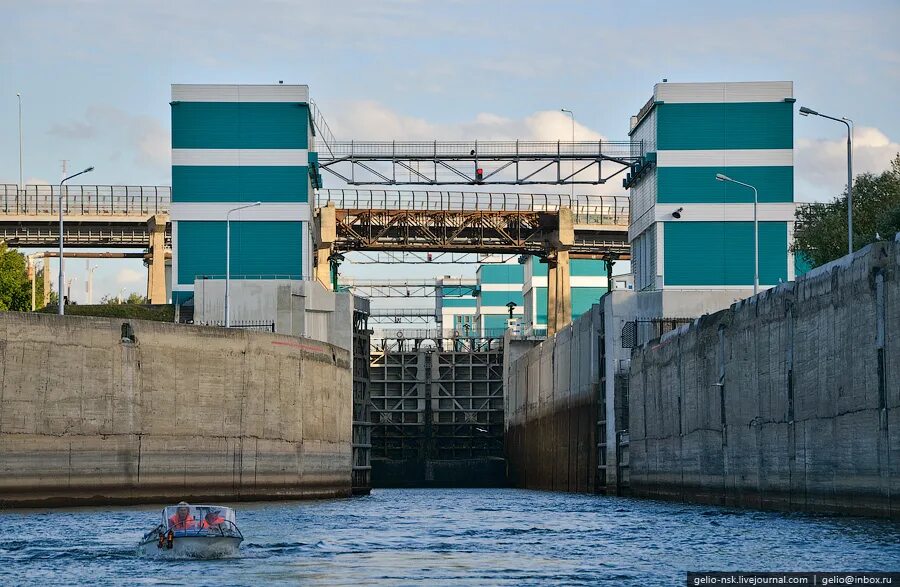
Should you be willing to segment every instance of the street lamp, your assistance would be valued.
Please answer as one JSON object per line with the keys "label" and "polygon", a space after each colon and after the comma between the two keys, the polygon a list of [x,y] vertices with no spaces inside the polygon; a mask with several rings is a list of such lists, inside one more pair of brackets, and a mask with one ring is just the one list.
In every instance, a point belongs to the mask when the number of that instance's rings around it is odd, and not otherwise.
{"label": "street lamp", "polygon": [[22,116],[22,107],[21,94],[17,92],[18,108],[18,119],[19,141],[19,189],[24,191],[23,170],[23,139]]}
{"label": "street lamp", "polygon": [[844,124],[847,128],[847,178],[848,232],[848,253],[852,254],[854,250],[853,243],[853,227],[852,182],[852,145],[853,123],[851,119],[844,117],[838,118],[823,114],[806,107],[800,107],[799,112],[801,116],[818,116]]}
{"label": "street lamp", "polygon": [[573,158],[571,162],[572,166],[572,177],[569,179],[572,181],[571,188],[571,194],[574,199],[574,191],[575,187],[574,180],[575,170],[574,172],[575,163],[574,159],[575,139],[575,120],[574,113],[570,110],[561,107],[561,112],[567,113],[571,117],[572,129],[572,152]]}
{"label": "street lamp", "polygon": [[68,180],[86,173],[93,171],[95,167],[91,166],[82,171],[66,177],[60,182],[58,199],[59,215],[59,261],[58,284],[59,293],[58,298],[58,315],[64,315],[64,309],[63,288],[65,283],[64,278],[64,239],[63,234],[64,230],[63,203],[63,184]]}
{"label": "street lamp", "polygon": [[226,214],[226,269],[225,290],[224,305],[225,327],[230,328],[229,296],[230,292],[230,217],[231,213],[248,208],[260,206],[261,202],[244,205],[228,210]]}
{"label": "street lamp", "polygon": [[718,181],[734,183],[752,189],[754,194],[753,209],[754,237],[754,295],[757,295],[759,290],[759,259],[758,242],[759,238],[758,233],[758,216],[757,212],[758,202],[758,193],[756,188],[749,184],[735,180],[723,174],[719,173],[715,175]]}

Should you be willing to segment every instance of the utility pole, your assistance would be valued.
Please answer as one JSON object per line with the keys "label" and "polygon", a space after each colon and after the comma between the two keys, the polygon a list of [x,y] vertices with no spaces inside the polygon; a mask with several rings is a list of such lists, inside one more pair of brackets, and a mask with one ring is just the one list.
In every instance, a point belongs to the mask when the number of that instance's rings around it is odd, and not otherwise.
{"label": "utility pole", "polygon": [[16,94],[18,101],[18,119],[19,141],[19,189],[24,191],[23,166],[23,137],[22,114],[22,106],[21,93]]}

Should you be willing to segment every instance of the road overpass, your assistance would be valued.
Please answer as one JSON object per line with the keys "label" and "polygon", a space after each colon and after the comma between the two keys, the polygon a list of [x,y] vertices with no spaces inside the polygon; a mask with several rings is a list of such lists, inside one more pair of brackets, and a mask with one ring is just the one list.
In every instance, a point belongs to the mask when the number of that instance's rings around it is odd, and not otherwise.
{"label": "road overpass", "polygon": [[[315,219],[316,278],[331,286],[343,254],[356,251],[433,252],[536,255],[547,261],[550,269],[551,304],[568,308],[568,304],[555,304],[553,291],[568,300],[568,262],[570,258],[591,258],[612,261],[631,258],[627,237],[629,206],[626,197],[550,195],[503,192],[425,191],[341,189],[318,191]],[[71,247],[105,249],[132,248],[147,249],[148,295],[152,303],[164,303],[166,296],[164,270],[167,249],[171,250],[171,188],[167,186],[116,186],[82,185],[64,186],[61,199],[58,186],[30,185],[23,190],[14,185],[0,185],[0,238],[12,246],[46,248],[58,245],[60,198],[65,216],[63,240]],[[569,323],[566,315],[559,315],[560,324]]]}

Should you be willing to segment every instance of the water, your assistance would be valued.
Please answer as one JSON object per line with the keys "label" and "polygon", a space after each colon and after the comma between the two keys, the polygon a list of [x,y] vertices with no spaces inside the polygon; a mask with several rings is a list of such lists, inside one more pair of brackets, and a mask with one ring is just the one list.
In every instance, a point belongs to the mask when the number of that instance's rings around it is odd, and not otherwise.
{"label": "water", "polygon": [[876,520],[773,513],[607,497],[514,490],[377,490],[367,497],[333,501],[237,504],[238,522],[246,537],[240,558],[208,561],[162,561],[140,558],[134,553],[138,538],[158,521],[158,507],[0,512],[0,585],[267,585],[406,585],[426,583],[438,585],[684,585],[686,570],[831,571],[900,570],[900,524]]}

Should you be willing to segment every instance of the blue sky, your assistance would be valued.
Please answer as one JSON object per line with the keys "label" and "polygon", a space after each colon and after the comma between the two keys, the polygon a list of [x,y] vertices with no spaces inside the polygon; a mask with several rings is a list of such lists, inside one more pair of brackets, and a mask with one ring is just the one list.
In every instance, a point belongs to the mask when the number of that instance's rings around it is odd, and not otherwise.
{"label": "blue sky", "polygon": [[[793,80],[798,103],[854,119],[857,125],[857,170],[880,170],[900,147],[900,4],[896,0],[844,2],[815,1],[771,2],[494,2],[394,0],[306,2],[278,0],[196,2],[75,0],[0,1],[4,24],[0,45],[0,183],[18,181],[16,92],[22,92],[25,135],[25,180],[58,181],[61,159],[68,159],[72,168],[95,164],[90,183],[169,184],[169,87],[171,83],[307,83],[339,138],[567,138],[570,127],[558,108],[574,109],[581,135],[625,139],[629,120],[663,77],[675,81]],[[796,119],[797,199],[827,199],[840,191],[843,172],[841,126],[822,120]],[[143,270],[137,262],[100,262],[94,296],[143,289]],[[71,270],[84,273],[83,262],[74,262]]]}

